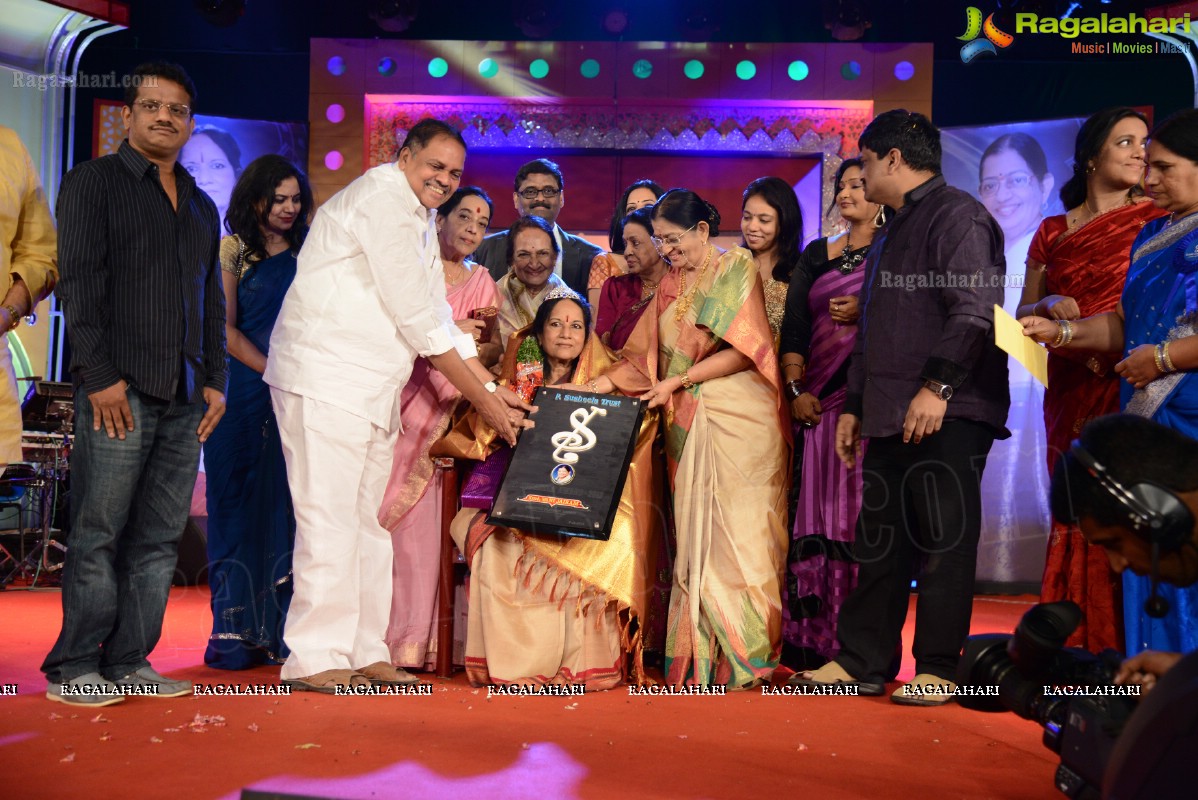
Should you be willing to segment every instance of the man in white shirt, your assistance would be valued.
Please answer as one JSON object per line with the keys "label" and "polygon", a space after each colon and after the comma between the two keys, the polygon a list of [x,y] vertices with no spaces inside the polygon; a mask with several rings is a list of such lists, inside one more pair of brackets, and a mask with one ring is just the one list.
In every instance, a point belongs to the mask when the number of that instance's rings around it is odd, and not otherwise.
{"label": "man in white shirt", "polygon": [[368,682],[397,686],[417,681],[413,676],[392,666],[383,640],[390,611],[392,548],[390,534],[376,522],[398,435],[402,432],[399,397],[418,356],[426,357],[510,444],[528,407],[509,392],[496,393],[490,375],[478,360],[474,340],[455,326],[446,299],[435,228],[435,209],[458,188],[466,154],[465,142],[454,128],[435,120],[422,120],[408,133],[396,162],[372,168],[320,207],[299,257],[297,275],[286,296],[272,336],[264,380],[269,384],[280,428],[297,525],[293,563],[295,586],[283,637],[292,652],[282,670],[283,681],[297,689],[327,692]]}

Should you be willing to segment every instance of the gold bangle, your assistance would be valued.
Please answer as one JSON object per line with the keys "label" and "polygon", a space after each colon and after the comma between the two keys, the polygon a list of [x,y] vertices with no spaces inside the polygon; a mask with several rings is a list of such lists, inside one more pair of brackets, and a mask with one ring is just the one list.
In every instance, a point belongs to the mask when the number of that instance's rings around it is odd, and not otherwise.
{"label": "gold bangle", "polygon": [[5,333],[14,330],[19,326],[22,316],[15,305],[11,304],[7,304],[2,306],[10,318],[10,323],[4,330]]}
{"label": "gold bangle", "polygon": [[592,379],[587,384],[592,393],[598,394],[601,393],[598,388],[597,381]]}
{"label": "gold bangle", "polygon": [[694,383],[689,377],[688,372],[684,371],[680,377],[681,384],[683,389],[689,390],[694,387]]}
{"label": "gold bangle", "polygon": [[1168,373],[1172,373],[1178,371],[1171,359],[1169,352],[1169,346],[1171,342],[1166,341],[1160,345],[1161,359]]}

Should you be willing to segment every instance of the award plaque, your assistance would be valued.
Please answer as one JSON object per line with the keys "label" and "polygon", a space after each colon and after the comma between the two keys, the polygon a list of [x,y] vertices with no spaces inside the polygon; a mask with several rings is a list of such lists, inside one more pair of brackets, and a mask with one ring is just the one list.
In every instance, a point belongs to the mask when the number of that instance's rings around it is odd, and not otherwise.
{"label": "award plaque", "polygon": [[643,405],[637,398],[560,390],[540,386],[531,403],[539,408],[530,418],[537,424],[522,432],[505,471],[487,522],[538,534],[608,539],[642,421]]}

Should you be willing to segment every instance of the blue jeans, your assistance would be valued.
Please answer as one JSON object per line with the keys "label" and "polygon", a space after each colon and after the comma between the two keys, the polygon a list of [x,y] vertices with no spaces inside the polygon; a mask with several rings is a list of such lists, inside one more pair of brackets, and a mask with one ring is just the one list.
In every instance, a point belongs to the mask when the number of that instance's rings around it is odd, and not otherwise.
{"label": "blue jeans", "polygon": [[51,683],[64,682],[95,671],[115,680],[148,665],[147,656],[158,643],[181,538],[186,524],[198,468],[200,445],[196,433],[205,406],[158,400],[129,387],[127,395],[136,428],[123,439],[109,438],[104,428],[93,432],[93,411],[86,393],[80,388],[75,394],[76,432],[71,458],[71,524],[62,585],[63,624],[57,641],[41,668]]}

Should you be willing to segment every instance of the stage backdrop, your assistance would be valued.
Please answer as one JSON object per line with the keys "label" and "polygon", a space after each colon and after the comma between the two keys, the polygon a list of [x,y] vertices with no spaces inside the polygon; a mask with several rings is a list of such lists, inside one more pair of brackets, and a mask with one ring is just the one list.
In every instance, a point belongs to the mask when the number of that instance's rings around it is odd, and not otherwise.
{"label": "stage backdrop", "polygon": [[[198,184],[216,203],[223,222],[231,191],[245,166],[261,155],[276,154],[285,157],[303,171],[307,168],[308,132],[306,123],[238,119],[196,114],[194,133],[180,155],[179,161],[195,178]],[[124,137],[121,115],[123,103],[118,101],[96,101],[93,148],[95,157],[115,153]]]}
{"label": "stage backdrop", "polygon": [[[989,209],[1004,231],[1007,274],[1004,309],[1014,315],[1021,297],[1028,246],[1043,217],[1064,213],[1057,193],[1072,172],[1072,151],[1081,118],[943,130],[943,171],[949,183],[975,196]],[[1042,576],[1050,524],[1045,432],[1042,413],[1043,389],[1014,359],[1009,361],[1011,408],[1007,424],[1013,436],[994,444],[985,469],[983,483],[983,525],[978,561],[978,580],[987,582],[1039,584]]]}

